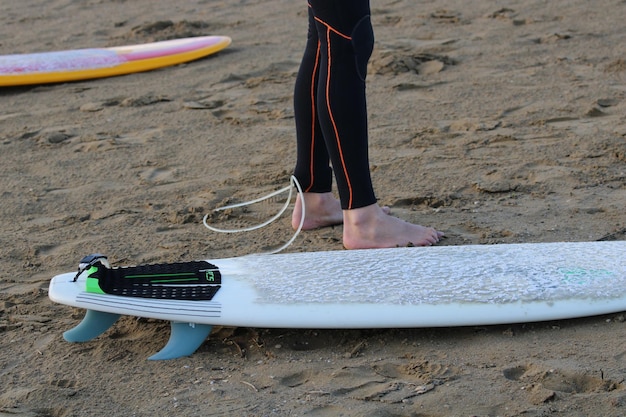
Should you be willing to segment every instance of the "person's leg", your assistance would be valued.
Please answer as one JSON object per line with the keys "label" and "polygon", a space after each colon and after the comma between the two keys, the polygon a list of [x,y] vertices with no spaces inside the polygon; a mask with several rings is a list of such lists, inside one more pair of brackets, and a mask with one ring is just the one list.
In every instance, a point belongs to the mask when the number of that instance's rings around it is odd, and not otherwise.
{"label": "person's leg", "polygon": [[[294,210],[292,214],[292,225],[295,230],[300,224],[302,213],[302,200],[304,200],[306,209],[305,218],[303,226],[304,230],[312,229],[339,224],[343,222],[343,216],[340,203],[331,192],[332,180],[332,173],[329,163],[329,158],[319,122],[317,106],[318,84],[322,55],[327,53],[327,49],[322,51],[316,23],[311,6],[309,8],[309,24],[306,47],[297,77],[294,92],[294,110],[296,122],[297,154],[297,160],[294,174],[300,183],[304,193],[297,196]],[[384,213],[389,213],[389,207],[383,207]]]}
{"label": "person's leg", "polygon": [[329,158],[318,119],[316,105],[316,91],[318,83],[320,54],[320,45],[312,11],[309,6],[309,26],[305,50],[296,79],[294,91],[294,108],[297,144],[297,159],[294,174],[298,180],[304,192],[322,193],[331,191],[332,183],[332,172],[329,162]]}
{"label": "person's leg", "polygon": [[320,43],[312,10],[309,6],[309,24],[307,40],[304,54],[296,80],[294,92],[294,109],[296,124],[297,150],[297,159],[294,175],[299,182],[304,192],[302,196],[298,195],[292,217],[292,224],[295,229],[299,226],[302,214],[302,198],[305,202],[306,217],[303,226],[305,230],[342,223],[343,219],[340,204],[331,192],[332,184],[332,173],[329,158],[317,114],[317,93],[320,59]]}
{"label": "person's leg", "polygon": [[367,113],[365,90],[365,80],[367,63],[373,47],[374,38],[369,16],[369,0],[311,0],[310,4],[313,12],[319,40],[319,73],[317,89],[317,107],[319,123],[332,164],[343,210],[353,209],[374,204],[376,200],[370,176],[368,152]]}
{"label": "person's leg", "polygon": [[411,224],[388,215],[388,211],[377,205],[369,170],[366,102],[365,97],[365,79],[367,63],[373,46],[373,33],[369,17],[369,0],[311,0],[311,6],[318,32],[319,46],[316,50],[316,66],[319,70],[316,96],[312,96],[313,104],[317,99],[317,116],[338,185],[344,224],[343,238],[345,247],[349,249],[417,245],[429,245],[437,242],[442,235],[433,229]]}
{"label": "person's leg", "polygon": [[[364,74],[358,75],[352,51],[345,55],[344,49],[354,50],[350,36],[335,31],[342,30],[350,33],[360,20],[365,20],[359,27],[365,29],[365,39],[362,43],[366,49],[360,60],[363,72],[373,43],[369,22],[369,6],[367,1],[342,0],[348,4],[332,1],[313,1],[309,6],[309,25],[307,42],[304,55],[297,78],[294,96],[294,107],[298,148],[296,168],[294,174],[303,187],[304,195],[298,195],[292,217],[292,225],[295,229],[300,223],[302,212],[302,198],[305,202],[306,211],[303,229],[309,229],[343,223],[342,207],[331,193],[332,177],[327,148],[331,148],[340,197],[344,196],[344,206],[367,205],[376,201],[371,184],[367,151],[367,128],[365,115],[366,111],[364,84]],[[339,126],[335,124],[333,117],[339,118],[342,122]],[[343,154],[349,155],[348,165]],[[342,147],[338,134],[346,145]],[[360,183],[353,184],[354,179],[360,179]],[[361,143],[358,138],[364,138],[366,143]],[[330,109],[336,107],[336,116]],[[334,93],[338,88],[342,90],[339,94]],[[357,190],[356,201],[353,190]],[[354,178],[349,178],[348,174],[353,174]],[[329,25],[336,25],[337,29]]]}

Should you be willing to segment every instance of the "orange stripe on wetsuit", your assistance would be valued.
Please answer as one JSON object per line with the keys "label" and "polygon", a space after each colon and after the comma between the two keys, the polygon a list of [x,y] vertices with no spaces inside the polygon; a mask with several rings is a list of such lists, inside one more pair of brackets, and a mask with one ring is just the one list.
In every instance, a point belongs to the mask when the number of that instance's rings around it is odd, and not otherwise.
{"label": "orange stripe on wetsuit", "polygon": [[[320,43],[318,39],[317,45],[317,49],[315,55],[315,62],[314,67],[315,69],[312,74],[310,93],[311,103],[313,103],[311,106],[311,119],[312,121],[316,120],[316,106],[313,104],[316,102],[315,97],[315,88],[316,84],[315,79],[317,77],[319,65],[321,43]],[[311,182],[304,191],[309,192],[312,188],[315,181],[315,177],[314,160],[312,157],[309,166]],[[312,122],[311,125],[311,137],[314,138],[316,133],[316,123]],[[315,146],[316,142],[313,140],[311,140],[311,145],[310,154],[315,156]]]}
{"label": "orange stripe on wetsuit", "polygon": [[330,102],[330,87],[332,62],[331,45],[331,32],[347,40],[352,41],[351,37],[344,34],[335,29],[317,17],[314,19],[326,27],[327,55],[328,53],[327,62],[326,98],[326,103],[327,109],[334,132],[335,136],[336,144],[341,162],[341,166],[346,180],[349,194],[347,204],[349,209],[353,207],[353,189],[347,169],[339,133]]}

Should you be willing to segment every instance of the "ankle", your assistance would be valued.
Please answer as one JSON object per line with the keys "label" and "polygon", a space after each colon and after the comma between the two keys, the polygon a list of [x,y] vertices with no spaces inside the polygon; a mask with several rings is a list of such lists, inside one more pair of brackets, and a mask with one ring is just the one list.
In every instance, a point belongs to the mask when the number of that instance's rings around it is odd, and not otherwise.
{"label": "ankle", "polygon": [[[331,191],[326,193],[304,193],[298,196],[292,217],[292,227],[295,229],[299,227],[303,213],[305,218],[302,226],[303,230],[306,230],[335,225],[343,222],[341,207],[339,202],[334,196]],[[301,204],[304,203],[304,211]]]}
{"label": "ankle", "polygon": [[332,192],[322,193],[305,192],[298,196],[299,197],[304,200],[306,206],[314,209],[320,207],[324,207],[331,202],[335,200],[335,198]]}
{"label": "ankle", "polygon": [[360,208],[347,210],[343,210],[344,223],[349,227],[353,227],[358,228],[376,221],[381,215],[387,215],[380,206],[376,203]]}

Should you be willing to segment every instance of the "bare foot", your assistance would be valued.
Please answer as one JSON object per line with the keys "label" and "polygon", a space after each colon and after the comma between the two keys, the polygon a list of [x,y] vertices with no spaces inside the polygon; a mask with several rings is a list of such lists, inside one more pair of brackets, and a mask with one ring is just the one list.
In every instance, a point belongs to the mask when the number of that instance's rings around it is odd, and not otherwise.
{"label": "bare foot", "polygon": [[407,246],[411,245],[418,246],[428,246],[437,243],[444,234],[432,228],[413,224],[389,215],[377,203],[363,208],[344,211],[343,245],[347,249],[390,248]]}
{"label": "bare foot", "polygon": [[302,230],[309,230],[329,226],[341,224],[343,221],[343,214],[339,200],[335,198],[332,193],[308,193],[298,194],[296,200],[294,210],[292,216],[292,226],[295,230],[299,227],[302,214],[302,198],[304,198],[305,206],[305,217]]}
{"label": "bare foot", "polygon": [[[298,228],[301,220],[302,210],[302,196],[304,196],[305,202],[305,220],[303,224],[302,230],[310,230],[330,226],[338,225],[343,223],[343,214],[339,200],[335,198],[333,194],[329,193],[308,193],[298,194],[296,200],[294,210],[292,214],[292,226],[294,230]],[[389,215],[391,210],[387,205],[380,208],[385,214]]]}

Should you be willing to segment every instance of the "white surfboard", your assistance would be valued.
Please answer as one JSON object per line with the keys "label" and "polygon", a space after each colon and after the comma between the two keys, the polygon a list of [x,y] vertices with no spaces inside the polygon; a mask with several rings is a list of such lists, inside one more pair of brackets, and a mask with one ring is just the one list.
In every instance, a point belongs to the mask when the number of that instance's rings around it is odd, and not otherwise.
{"label": "white surfboard", "polygon": [[48,292],[52,301],[89,310],[86,319],[78,326],[64,334],[68,341],[88,341],[108,329],[121,314],[172,321],[172,334],[167,346],[150,359],[167,359],[192,354],[209,334],[212,325],[287,328],[405,328],[502,324],[572,318],[626,311],[626,241],[448,246],[262,255],[210,260],[212,280],[202,285],[212,293],[203,300],[180,300],[86,292],[88,272],[60,274],[52,279]]}

